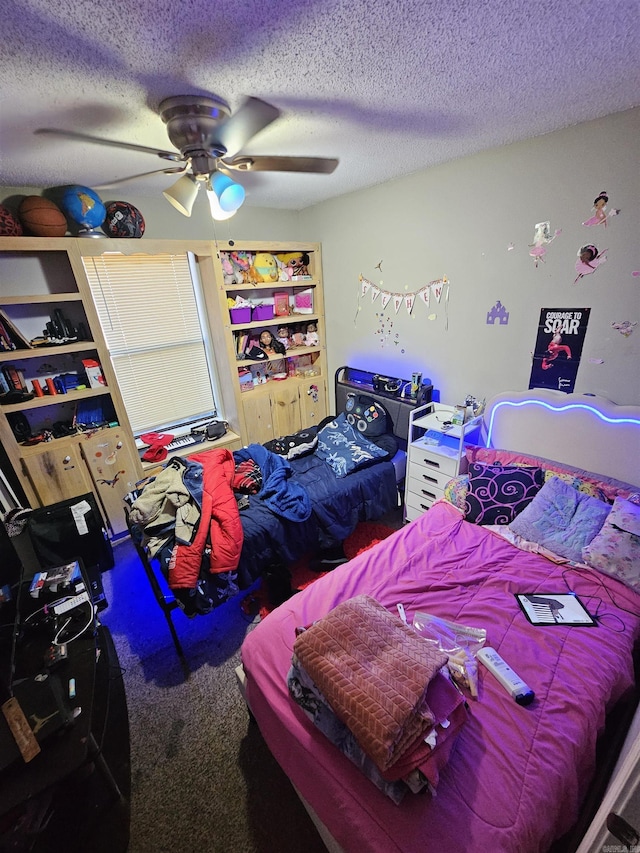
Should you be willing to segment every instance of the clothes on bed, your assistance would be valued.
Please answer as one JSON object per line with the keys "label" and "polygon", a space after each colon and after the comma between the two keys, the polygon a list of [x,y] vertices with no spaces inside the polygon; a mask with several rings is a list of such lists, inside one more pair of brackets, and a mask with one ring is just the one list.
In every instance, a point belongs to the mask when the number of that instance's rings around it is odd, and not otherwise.
{"label": "clothes on bed", "polygon": [[252,459],[248,459],[236,464],[233,482],[233,490],[242,494],[257,494],[261,491],[263,481],[261,469],[257,463]]}
{"label": "clothes on bed", "polygon": [[255,443],[234,452],[236,462],[241,463],[252,458],[259,466],[262,473],[262,487],[258,494],[258,498],[264,502],[274,513],[292,521],[305,521],[311,514],[311,501],[305,488],[291,479],[292,470],[288,460],[268,450],[263,446]]}
{"label": "clothes on bed", "polygon": [[294,654],[338,716],[351,730],[365,752],[384,773],[420,738],[433,728],[436,721],[426,699],[428,685],[441,668],[446,665],[448,658],[370,596],[360,595],[343,602],[298,636],[294,645]]}
{"label": "clothes on bed", "polygon": [[294,655],[287,679],[287,684],[291,697],[303,710],[316,727],[345,755],[352,761],[370,781],[395,803],[399,804],[408,792],[418,793],[426,789],[436,792],[440,772],[449,759],[457,734],[467,718],[466,705],[461,695],[441,672],[431,680],[427,690],[427,701],[435,716],[436,723],[424,739],[420,738],[419,745],[407,751],[401,760],[384,774],[362,748],[348,726],[339,719],[324,696]]}

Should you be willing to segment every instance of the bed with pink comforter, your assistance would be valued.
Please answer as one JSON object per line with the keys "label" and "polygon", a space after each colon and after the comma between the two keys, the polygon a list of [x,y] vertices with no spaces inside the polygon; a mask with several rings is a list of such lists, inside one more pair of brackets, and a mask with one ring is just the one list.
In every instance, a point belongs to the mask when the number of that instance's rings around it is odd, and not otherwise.
{"label": "bed with pink comforter", "polygon": [[[373,853],[453,853],[459,851],[502,853],[544,851],[574,823],[595,767],[595,746],[609,710],[633,684],[632,649],[640,627],[640,596],[614,578],[586,568],[577,569],[519,549],[489,529],[465,521],[460,511],[442,500],[414,522],[321,579],[276,609],[247,636],[242,648],[248,702],[271,751],[298,790],[344,850]],[[479,665],[479,698],[469,700],[469,713],[440,777],[436,793],[407,794],[398,806],[370,782],[313,724],[288,693],[287,679],[297,627],[310,625],[341,602],[361,594],[369,595],[395,614],[397,602],[404,606],[409,624],[417,610],[487,631],[487,640],[535,692],[535,702],[525,707],[518,705],[484,667]],[[596,627],[534,626],[527,620],[515,597],[516,593],[562,593],[574,590],[591,613],[598,616]]]}

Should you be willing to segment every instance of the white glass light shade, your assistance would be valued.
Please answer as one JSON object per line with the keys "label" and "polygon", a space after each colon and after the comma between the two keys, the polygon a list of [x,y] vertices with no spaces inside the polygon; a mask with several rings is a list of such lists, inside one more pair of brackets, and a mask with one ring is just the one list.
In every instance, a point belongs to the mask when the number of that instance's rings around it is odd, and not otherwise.
{"label": "white glass light shade", "polygon": [[200,187],[200,182],[195,180],[191,175],[183,175],[173,186],[163,192],[164,197],[181,213],[190,218],[194,203]]}
{"label": "white glass light shade", "polygon": [[229,177],[217,171],[211,181],[212,190],[217,196],[221,210],[229,212],[234,212],[238,210],[244,201],[245,197],[245,191],[243,186],[235,182]]}
{"label": "white glass light shade", "polygon": [[212,190],[207,190],[207,196],[209,201],[212,218],[217,221],[223,221],[228,219],[235,215],[236,210],[228,211],[224,211],[221,207],[216,193]]}

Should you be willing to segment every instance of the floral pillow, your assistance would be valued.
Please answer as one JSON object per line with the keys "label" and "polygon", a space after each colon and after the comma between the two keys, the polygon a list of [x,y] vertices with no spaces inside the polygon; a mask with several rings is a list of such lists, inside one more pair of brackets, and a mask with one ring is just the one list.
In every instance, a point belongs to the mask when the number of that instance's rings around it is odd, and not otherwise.
{"label": "floral pillow", "polygon": [[559,478],[555,477],[546,482],[534,499],[524,511],[509,524],[510,529],[525,539],[539,544],[558,555],[577,562],[581,562],[583,549],[596,535],[600,530],[611,510],[611,505],[579,491]]}
{"label": "floral pillow", "polygon": [[589,565],[609,575],[616,577],[624,583],[640,592],[640,506],[632,501],[617,497],[613,506],[601,529],[591,542],[582,549],[582,560]]}
{"label": "floral pillow", "polygon": [[462,474],[454,477],[445,484],[443,498],[464,512],[466,508],[466,499],[469,487],[469,478],[468,474]]}
{"label": "floral pillow", "polygon": [[479,463],[471,463],[468,468],[469,484],[465,502],[465,516],[466,520],[483,525],[508,524],[521,512],[526,508],[543,486],[544,480],[544,472],[541,468],[529,466],[516,466],[486,465]]}
{"label": "floral pillow", "polygon": [[351,424],[347,421],[345,413],[340,413],[336,418],[324,426],[318,433],[318,444],[315,452],[317,456],[327,462],[333,470],[337,478],[342,478],[353,472],[380,460],[388,458],[388,453],[382,449],[355,430]]}

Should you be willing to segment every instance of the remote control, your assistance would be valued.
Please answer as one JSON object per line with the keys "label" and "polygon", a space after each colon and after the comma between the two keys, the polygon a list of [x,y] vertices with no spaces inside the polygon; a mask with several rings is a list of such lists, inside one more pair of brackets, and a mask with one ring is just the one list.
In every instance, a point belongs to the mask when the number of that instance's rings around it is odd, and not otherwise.
{"label": "remote control", "polygon": [[89,595],[85,590],[77,595],[59,603],[52,605],[53,613],[58,616],[64,614],[82,604],[90,601]]}
{"label": "remote control", "polygon": [[493,648],[486,647],[481,649],[477,652],[477,656],[502,685],[518,704],[525,706],[531,703],[535,696],[534,691],[530,689],[527,685],[502,658]]}

